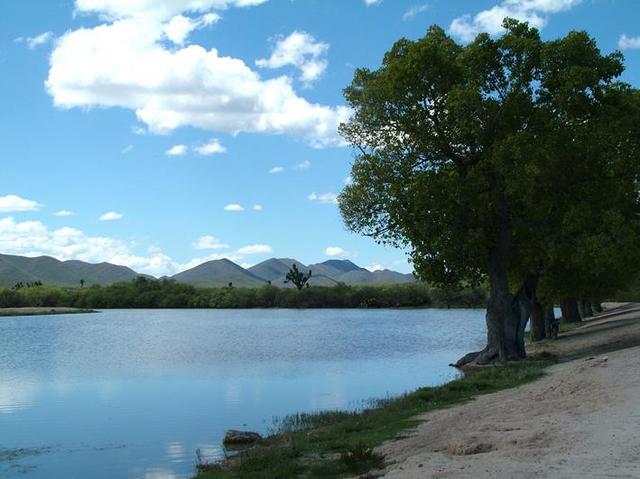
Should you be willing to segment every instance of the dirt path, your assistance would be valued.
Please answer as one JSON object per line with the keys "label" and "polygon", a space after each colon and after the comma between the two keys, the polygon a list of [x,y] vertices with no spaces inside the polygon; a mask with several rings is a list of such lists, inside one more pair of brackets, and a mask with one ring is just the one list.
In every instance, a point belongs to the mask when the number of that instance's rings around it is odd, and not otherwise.
{"label": "dirt path", "polygon": [[412,433],[401,439],[390,442],[379,448],[391,463],[383,477],[390,479],[412,478],[554,478],[640,478],[640,307],[627,307],[616,314],[593,320],[581,328],[565,335],[556,342],[551,341],[530,348],[538,353],[545,350],[563,357],[577,358],[551,367],[548,376],[534,383],[518,388],[480,397],[469,403],[422,416],[423,423]]}

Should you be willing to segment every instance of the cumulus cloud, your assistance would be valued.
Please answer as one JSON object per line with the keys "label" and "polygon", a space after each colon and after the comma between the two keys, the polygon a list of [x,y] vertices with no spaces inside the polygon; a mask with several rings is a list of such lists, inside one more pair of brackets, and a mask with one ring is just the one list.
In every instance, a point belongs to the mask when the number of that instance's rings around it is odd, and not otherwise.
{"label": "cumulus cloud", "polygon": [[181,156],[187,153],[188,149],[186,145],[180,144],[176,145],[175,145],[168,149],[165,153],[168,156]]}
{"label": "cumulus cloud", "polygon": [[640,36],[634,37],[630,37],[624,34],[619,37],[618,44],[619,48],[624,49],[640,49]]}
{"label": "cumulus cloud", "polygon": [[224,208],[225,211],[229,211],[238,212],[244,211],[244,207],[239,204],[233,203],[231,204],[227,204]]}
{"label": "cumulus cloud", "polygon": [[311,162],[308,160],[306,160],[294,166],[294,169],[299,170],[305,170],[310,168],[311,166]]}
{"label": "cumulus cloud", "polygon": [[152,18],[160,21],[168,19],[185,12],[204,13],[214,9],[223,10],[230,7],[246,7],[259,5],[269,0],[134,0],[130,1],[122,0],[76,0],[75,8],[77,13],[94,13],[105,19],[132,18]]}
{"label": "cumulus cloud", "polygon": [[54,216],[61,217],[66,217],[73,216],[75,213],[69,210],[60,210],[53,213]]}
{"label": "cumulus cloud", "polygon": [[269,172],[271,174],[276,174],[284,172],[285,170],[283,167],[277,166],[270,169]]}
{"label": "cumulus cloud", "polygon": [[194,149],[197,154],[205,156],[209,156],[209,155],[225,153],[228,150],[222,145],[218,139],[213,139],[205,144],[199,146]]}
{"label": "cumulus cloud", "polygon": [[315,192],[308,195],[307,199],[311,201],[316,201],[325,204],[336,204],[338,203],[337,199],[337,195],[333,193],[326,193],[318,195]]}
{"label": "cumulus cloud", "polygon": [[53,33],[49,31],[33,37],[20,37],[16,38],[15,42],[26,44],[28,48],[33,50],[39,46],[44,44],[50,41],[53,37]]}
{"label": "cumulus cloud", "polygon": [[189,34],[195,29],[210,25],[219,21],[221,17],[217,14],[212,12],[195,19],[181,15],[177,15],[171,18],[168,23],[165,24],[163,30],[165,35],[174,43],[178,45],[184,44]]}
{"label": "cumulus cloud", "polygon": [[99,219],[101,221],[114,221],[119,220],[123,218],[123,215],[119,213],[113,211],[109,211],[100,216]]}
{"label": "cumulus cloud", "polygon": [[286,37],[279,37],[271,55],[268,59],[261,59],[256,61],[256,65],[263,68],[277,69],[288,65],[292,65],[300,70],[300,80],[307,85],[309,85],[320,78],[326,70],[328,63],[324,56],[329,49],[329,45],[315,40],[313,36],[303,31],[295,31]]}
{"label": "cumulus cloud", "polygon": [[485,32],[493,35],[503,32],[502,23],[505,16],[527,22],[534,27],[541,28],[547,24],[549,15],[568,10],[580,4],[583,0],[504,0],[488,10],[481,11],[473,16],[469,14],[454,19],[449,28],[450,33],[464,41],[471,41],[478,33]]}
{"label": "cumulus cloud", "polygon": [[63,260],[74,259],[94,263],[106,261],[111,263],[130,267],[138,271],[150,274],[166,274],[174,271],[177,266],[169,257],[157,251],[148,256],[140,256],[133,253],[127,244],[117,239],[97,236],[90,236],[75,228],[65,227],[52,230],[39,221],[30,221],[18,222],[12,217],[0,218],[0,249],[3,253],[30,256],[48,255]]}
{"label": "cumulus cloud", "polygon": [[240,248],[236,251],[237,255],[246,255],[261,254],[272,253],[272,247],[268,245],[264,244],[254,244],[256,245],[251,245]]}
{"label": "cumulus cloud", "polygon": [[[208,50],[198,45],[168,47],[166,43],[168,26],[176,15],[206,14],[215,9],[256,5],[264,2],[257,0],[138,0],[130,2],[119,0],[76,0],[76,12],[98,14],[104,23],[69,31],[59,38],[50,57],[50,66],[46,87],[56,107],[63,108],[120,107],[134,111],[138,120],[153,133],[168,133],[180,127],[189,126],[206,130],[236,134],[243,132],[293,135],[303,138],[313,146],[320,147],[345,144],[337,132],[338,125],[349,118],[351,110],[345,106],[334,107],[309,102],[296,93],[288,76],[263,79],[240,59],[222,55],[214,48]],[[304,78],[311,79],[319,75],[318,67],[322,62],[312,51],[303,54]],[[181,33],[173,33],[174,40],[185,41],[188,28],[182,27]]]}
{"label": "cumulus cloud", "polygon": [[263,211],[263,206],[259,204],[254,204],[252,208],[255,211]]}
{"label": "cumulus cloud", "polygon": [[[47,255],[62,260],[74,259],[92,263],[106,262],[129,267],[138,272],[156,276],[169,275],[191,268],[208,261],[226,258],[234,262],[241,261],[245,256],[272,252],[270,245],[258,244],[243,247],[234,252],[224,253],[214,253],[184,262],[176,261],[156,246],[149,247],[144,254],[135,254],[132,245],[116,238],[89,235],[78,229],[66,226],[52,230],[40,221],[17,221],[12,217],[0,218],[0,249],[3,253],[21,255],[32,257]],[[204,249],[217,249],[217,247],[228,247],[212,236],[203,236],[194,243]]]}
{"label": "cumulus cloud", "polygon": [[206,235],[201,237],[197,241],[193,243],[193,248],[200,250],[226,249],[230,247],[217,238],[211,235]]}
{"label": "cumulus cloud", "polygon": [[330,246],[325,249],[325,255],[329,257],[340,257],[344,258],[357,256],[357,253],[352,253],[346,250],[341,247],[335,246]]}
{"label": "cumulus cloud", "polygon": [[35,201],[22,198],[16,195],[12,194],[0,197],[0,212],[17,212],[36,211],[40,209],[41,205]]}
{"label": "cumulus cloud", "polygon": [[381,3],[381,0],[364,0],[365,4],[368,6],[369,6]]}

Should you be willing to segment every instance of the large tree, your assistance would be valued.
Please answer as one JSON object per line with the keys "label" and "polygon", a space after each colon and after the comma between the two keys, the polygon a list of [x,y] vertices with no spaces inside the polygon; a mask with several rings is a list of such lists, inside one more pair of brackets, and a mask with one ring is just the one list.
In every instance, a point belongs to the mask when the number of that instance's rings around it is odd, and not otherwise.
{"label": "large tree", "polygon": [[[505,34],[496,39],[482,33],[468,45],[459,45],[437,26],[431,27],[423,38],[415,41],[400,39],[385,55],[379,70],[358,69],[345,95],[355,114],[341,129],[343,136],[355,147],[356,157],[352,171],[353,182],[340,194],[340,208],[347,228],[373,237],[376,241],[409,248],[416,271],[423,279],[444,285],[487,280],[490,290],[486,316],[488,330],[486,347],[461,359],[458,364],[525,358],[524,329],[533,305],[535,290],[547,267],[555,269],[547,284],[555,282],[563,263],[558,258],[574,238],[598,237],[598,227],[611,219],[627,226],[626,233],[638,240],[638,92],[616,80],[624,69],[620,52],[603,55],[586,32],[573,32],[556,41],[542,41],[537,30],[515,20],[505,19]],[[589,235],[585,235],[585,215],[590,215]],[[606,209],[597,204],[606,195]]]}

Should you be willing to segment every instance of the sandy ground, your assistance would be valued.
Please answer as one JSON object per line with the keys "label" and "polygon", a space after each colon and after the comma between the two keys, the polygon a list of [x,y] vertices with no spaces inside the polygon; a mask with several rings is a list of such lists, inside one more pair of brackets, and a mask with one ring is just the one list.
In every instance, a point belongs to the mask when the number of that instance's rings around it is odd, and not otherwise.
{"label": "sandy ground", "polygon": [[388,479],[417,478],[640,478],[640,305],[625,305],[614,312],[588,322],[581,328],[564,335],[557,341],[546,341],[531,348],[532,352],[546,351],[570,359],[550,368],[547,376],[538,381],[518,388],[480,397],[466,404],[421,416],[422,424],[408,435],[385,444],[380,449],[390,463],[383,476]]}
{"label": "sandy ground", "polygon": [[0,308],[0,316],[11,316],[34,315],[66,314],[95,312],[94,311],[80,308],[58,307],[25,307],[21,308]]}

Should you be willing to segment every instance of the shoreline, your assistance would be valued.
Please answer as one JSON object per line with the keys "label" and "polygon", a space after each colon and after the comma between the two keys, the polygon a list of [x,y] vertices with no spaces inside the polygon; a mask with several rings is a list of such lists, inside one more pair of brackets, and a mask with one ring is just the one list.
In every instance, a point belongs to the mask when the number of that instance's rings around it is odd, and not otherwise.
{"label": "shoreline", "polygon": [[[607,389],[596,382],[608,377],[608,389],[624,388],[618,376],[627,375],[640,365],[640,305],[628,304],[623,306],[611,305],[601,318],[589,318],[578,328],[561,334],[557,341],[546,340],[526,344],[531,360],[487,368],[436,387],[421,388],[412,393],[378,402],[377,407],[358,413],[330,412],[294,415],[284,419],[285,426],[256,447],[220,463],[199,466],[197,479],[259,478],[270,472],[276,477],[358,477],[383,477],[391,479],[409,479],[417,477],[451,478],[504,477],[588,477],[589,468],[580,468],[579,450],[574,459],[567,460],[547,443],[554,441],[566,456],[568,444],[578,447],[579,441],[569,441],[566,436],[580,433],[595,441],[604,436],[598,432],[611,421],[616,422],[624,412],[610,417],[611,407],[598,392]],[[604,414],[605,418],[593,419],[599,430],[571,432],[571,427],[576,425],[576,414]],[[599,457],[598,462],[627,473],[625,460]],[[623,411],[640,401],[640,380],[635,383],[633,401],[626,400],[617,405]],[[539,468],[526,469],[531,463],[545,464],[547,454],[558,463],[545,473]],[[626,428],[626,435],[619,435],[618,444],[632,443],[640,449],[640,438],[633,443],[632,429]],[[604,457],[612,451],[607,442],[599,445]],[[562,428],[552,427],[556,423],[564,423]],[[562,470],[572,463],[573,469]]]}
{"label": "shoreline", "polygon": [[95,313],[99,312],[92,309],[65,307],[21,307],[17,308],[0,308],[0,317],[36,316],[43,315],[79,314]]}

